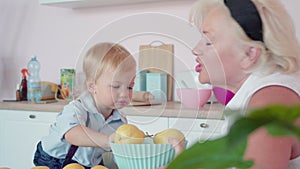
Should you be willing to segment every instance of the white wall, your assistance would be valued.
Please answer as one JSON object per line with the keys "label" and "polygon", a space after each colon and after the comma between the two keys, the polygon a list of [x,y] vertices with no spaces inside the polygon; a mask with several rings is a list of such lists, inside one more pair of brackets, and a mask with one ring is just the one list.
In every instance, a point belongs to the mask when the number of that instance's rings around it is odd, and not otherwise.
{"label": "white wall", "polygon": [[[90,45],[96,41],[108,40],[121,42],[126,47],[134,54],[138,56],[138,46],[141,44],[147,44],[154,40],[160,39],[166,43],[171,43],[175,44],[175,73],[189,69],[193,69],[195,64],[190,49],[194,44],[199,34],[193,29],[186,25],[189,11],[194,0],[164,2],[119,6],[104,7],[77,9],[69,9],[40,5],[38,0],[0,0],[0,95],[0,99],[14,99],[16,83],[20,83],[21,77],[20,70],[26,67],[27,63],[32,55],[36,55],[42,65],[41,74],[41,80],[59,83],[60,73],[60,68],[78,68],[82,65],[79,62],[83,51]],[[284,0],[283,2],[289,10],[295,20],[299,37],[300,27],[300,21],[296,19],[300,12],[296,7],[300,6],[300,1],[290,0]],[[144,13],[146,12],[155,12],[152,17]],[[142,34],[134,34],[132,30]],[[122,24],[126,26],[118,26]],[[155,30],[151,33],[151,29]]]}

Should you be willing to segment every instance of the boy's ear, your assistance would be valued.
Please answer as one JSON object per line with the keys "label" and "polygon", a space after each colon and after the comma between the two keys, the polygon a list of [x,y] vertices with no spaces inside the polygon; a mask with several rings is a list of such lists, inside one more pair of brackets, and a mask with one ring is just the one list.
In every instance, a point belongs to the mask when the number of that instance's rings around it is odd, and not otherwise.
{"label": "boy's ear", "polygon": [[257,47],[249,46],[248,48],[247,46],[245,53],[245,57],[243,58],[242,59],[240,63],[241,67],[245,69],[250,68],[258,59],[261,54],[261,48]]}
{"label": "boy's ear", "polygon": [[94,92],[95,82],[91,81],[86,83],[87,87],[87,90],[91,93],[93,93]]}

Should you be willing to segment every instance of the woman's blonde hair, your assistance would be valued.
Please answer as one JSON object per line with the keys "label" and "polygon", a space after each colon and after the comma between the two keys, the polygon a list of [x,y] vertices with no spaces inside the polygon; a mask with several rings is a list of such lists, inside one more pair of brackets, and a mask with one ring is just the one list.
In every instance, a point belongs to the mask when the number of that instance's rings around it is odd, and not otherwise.
{"label": "woman's blonde hair", "polygon": [[[234,23],[237,35],[239,36],[242,43],[261,48],[262,50],[261,56],[258,59],[254,66],[250,70],[246,70],[249,72],[253,71],[257,69],[268,67],[268,73],[279,71],[285,73],[289,73],[296,72],[299,68],[300,47],[298,42],[294,25],[292,19],[285,9],[282,3],[277,0],[252,0],[256,7],[258,11],[262,21],[263,29],[263,42],[259,41],[255,41],[249,38],[237,22]],[[225,5],[223,0],[198,0],[194,5],[191,10],[190,15],[190,22],[196,25],[199,29],[203,19],[209,11],[215,8],[219,5],[223,5],[228,9]],[[234,20],[231,16],[231,20],[234,21]]]}
{"label": "woman's blonde hair", "polygon": [[130,68],[135,67],[135,61],[130,52],[120,45],[112,43],[104,42],[103,43],[99,43],[90,48],[87,52],[84,58],[83,63],[83,71],[85,75],[86,80],[85,81],[87,82],[96,81],[104,72],[109,71],[114,71],[118,69],[118,70],[125,71]]}

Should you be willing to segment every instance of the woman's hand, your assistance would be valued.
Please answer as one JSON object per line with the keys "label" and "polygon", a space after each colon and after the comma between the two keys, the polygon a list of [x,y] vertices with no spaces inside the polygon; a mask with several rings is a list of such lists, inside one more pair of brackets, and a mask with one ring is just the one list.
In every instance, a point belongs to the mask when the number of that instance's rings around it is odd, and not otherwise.
{"label": "woman's hand", "polygon": [[[183,141],[177,140],[179,139],[169,138],[168,141],[174,148],[175,150],[175,159],[185,148],[183,144]],[[167,167],[168,166],[164,166],[157,168],[158,169],[166,169]]]}
{"label": "woman's hand", "polygon": [[175,150],[175,157],[181,153],[185,148],[184,149],[183,141],[177,140],[179,139],[169,138],[168,141],[173,146]]}

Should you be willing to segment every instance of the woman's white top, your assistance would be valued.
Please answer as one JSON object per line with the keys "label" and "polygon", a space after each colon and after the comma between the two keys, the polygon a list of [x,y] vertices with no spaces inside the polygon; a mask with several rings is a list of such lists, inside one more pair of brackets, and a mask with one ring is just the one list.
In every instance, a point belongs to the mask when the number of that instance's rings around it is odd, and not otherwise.
{"label": "woman's white top", "polygon": [[295,92],[300,96],[300,73],[295,74],[291,75],[288,75],[280,73],[276,73],[269,75],[265,76],[258,73],[252,73],[244,83],[242,86],[231,100],[226,106],[228,108],[232,110],[246,110],[249,102],[253,94],[259,90],[265,87],[274,85],[287,87]]}
{"label": "woman's white top", "polygon": [[[280,73],[275,73],[270,75],[264,76],[260,74],[256,73],[251,74],[248,78],[244,83],[240,89],[230,101],[226,106],[226,109],[237,110],[244,110],[243,114],[244,116],[249,102],[253,94],[259,90],[265,87],[274,85],[287,87],[295,92],[300,96],[300,72],[299,72],[292,75],[288,75]],[[288,169],[300,169],[300,156],[292,160],[290,160]]]}

